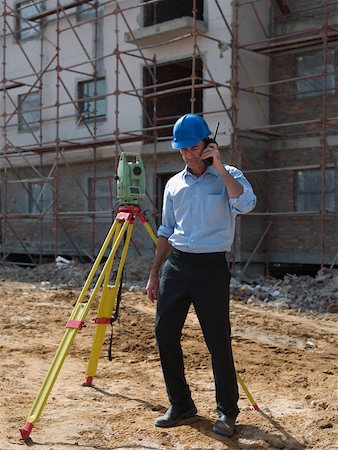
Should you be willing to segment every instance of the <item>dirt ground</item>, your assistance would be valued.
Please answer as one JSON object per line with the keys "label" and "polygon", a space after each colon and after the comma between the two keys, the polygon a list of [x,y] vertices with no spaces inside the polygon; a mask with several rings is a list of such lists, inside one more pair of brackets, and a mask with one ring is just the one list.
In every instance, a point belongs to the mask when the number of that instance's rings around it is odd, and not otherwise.
{"label": "dirt ground", "polygon": [[292,310],[280,310],[246,303],[231,299],[233,345],[237,369],[254,398],[263,411],[255,412],[241,389],[240,410],[236,434],[230,439],[216,435],[211,430],[215,417],[214,388],[209,358],[194,312],[189,313],[183,339],[187,375],[198,410],[198,416],[182,425],[171,429],[160,429],[153,426],[154,419],[166,409],[167,401],[153,334],[154,305],[141,293],[124,293],[119,320],[114,326],[113,361],[107,359],[107,341],[104,345],[93,388],[81,386],[84,379],[95,327],[91,320],[96,316],[96,307],[91,308],[85,327],[77,335],[39,420],[35,425],[29,442],[20,441],[18,428],[23,426],[40,386],[65,330],[64,326],[69,317],[78,296],[78,291],[57,289],[37,283],[23,283],[3,280],[0,284],[1,306],[0,367],[0,418],[2,425],[0,440],[0,450],[22,449],[28,446],[41,450],[179,449],[189,450],[240,449],[245,450],[268,449],[304,449],[329,450],[338,449],[337,434],[337,376],[335,364],[337,355],[336,314],[301,314]]}

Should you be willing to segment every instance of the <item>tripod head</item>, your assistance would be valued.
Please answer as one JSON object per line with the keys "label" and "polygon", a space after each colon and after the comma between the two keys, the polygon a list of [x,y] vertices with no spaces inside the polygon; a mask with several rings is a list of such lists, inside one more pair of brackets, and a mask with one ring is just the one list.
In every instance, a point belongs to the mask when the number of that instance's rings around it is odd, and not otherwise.
{"label": "tripod head", "polygon": [[117,183],[117,197],[120,201],[121,204],[128,205],[138,205],[138,200],[145,197],[145,171],[141,155],[140,154],[128,153],[122,152],[120,155],[116,179]]}

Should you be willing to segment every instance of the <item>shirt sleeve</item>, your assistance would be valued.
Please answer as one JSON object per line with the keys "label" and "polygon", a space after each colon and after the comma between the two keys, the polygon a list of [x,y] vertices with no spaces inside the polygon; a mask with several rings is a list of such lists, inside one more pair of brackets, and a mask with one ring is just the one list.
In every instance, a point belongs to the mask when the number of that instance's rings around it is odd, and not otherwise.
{"label": "shirt sleeve", "polygon": [[162,236],[168,238],[173,234],[175,225],[175,220],[173,207],[173,203],[169,188],[169,181],[166,185],[163,197],[162,220],[162,222],[157,232],[158,237]]}
{"label": "shirt sleeve", "polygon": [[226,170],[243,186],[243,193],[237,198],[233,198],[229,199],[229,203],[232,211],[235,214],[244,214],[253,210],[256,204],[256,196],[253,191],[251,185],[240,170],[234,167],[230,166],[226,166]]}

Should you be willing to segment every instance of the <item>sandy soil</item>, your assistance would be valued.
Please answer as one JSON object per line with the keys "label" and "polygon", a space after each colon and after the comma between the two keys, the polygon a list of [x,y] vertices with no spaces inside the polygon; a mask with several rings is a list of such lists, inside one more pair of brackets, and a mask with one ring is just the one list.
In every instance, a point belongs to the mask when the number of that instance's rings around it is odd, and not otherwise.
{"label": "sandy soil", "polygon": [[29,442],[20,441],[18,428],[24,425],[36,395],[64,332],[64,327],[79,293],[74,290],[56,290],[36,284],[2,281],[0,285],[1,301],[1,337],[0,341],[1,375],[0,418],[2,426],[0,450],[22,449],[28,446],[41,450],[177,449],[212,450],[300,449],[337,450],[337,383],[335,361],[337,354],[336,324],[337,314],[308,315],[289,310],[280,311],[261,306],[249,305],[234,299],[231,303],[234,354],[237,369],[259,406],[266,409],[260,413],[253,410],[245,394],[241,391],[240,406],[241,410],[236,433],[232,439],[219,437],[210,430],[215,419],[214,388],[208,354],[194,312],[189,313],[183,340],[188,378],[199,415],[185,424],[171,429],[158,429],[153,426],[153,420],[166,409],[167,403],[153,332],[154,307],[142,293],[124,293],[119,321],[114,326],[113,362],[107,359],[107,342],[103,348],[94,388],[82,387],[95,327],[91,320],[95,317],[97,308],[93,307],[86,321],[86,327],[77,334],[70,353],[64,364],[39,421],[35,425]]}

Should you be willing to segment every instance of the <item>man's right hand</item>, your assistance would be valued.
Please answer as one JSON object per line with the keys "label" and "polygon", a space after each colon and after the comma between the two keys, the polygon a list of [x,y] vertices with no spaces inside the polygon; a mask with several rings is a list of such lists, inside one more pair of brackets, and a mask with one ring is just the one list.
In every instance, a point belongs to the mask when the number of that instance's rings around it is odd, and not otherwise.
{"label": "man's right hand", "polygon": [[147,295],[150,300],[154,302],[156,302],[158,294],[158,290],[159,284],[158,275],[157,277],[152,275],[150,275],[146,286]]}
{"label": "man's right hand", "polygon": [[146,287],[147,295],[150,300],[155,302],[158,296],[159,282],[159,276],[161,268],[164,262],[171,253],[172,248],[167,238],[163,237],[164,236],[159,236],[157,243],[154,261],[151,269],[148,281]]}

